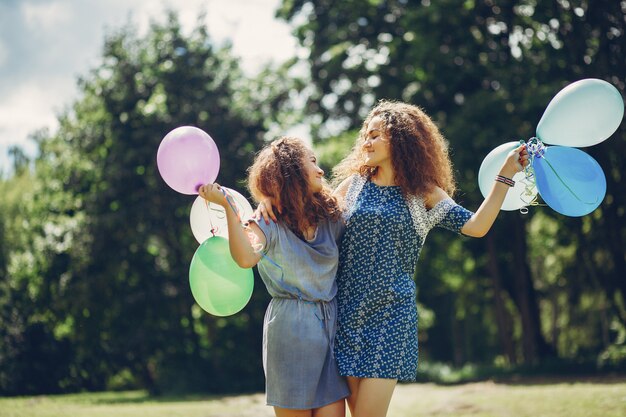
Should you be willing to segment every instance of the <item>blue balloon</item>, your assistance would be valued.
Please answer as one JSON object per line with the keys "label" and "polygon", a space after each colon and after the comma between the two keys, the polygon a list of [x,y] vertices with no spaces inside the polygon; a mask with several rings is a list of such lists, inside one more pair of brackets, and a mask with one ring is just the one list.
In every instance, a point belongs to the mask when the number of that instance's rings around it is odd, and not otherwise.
{"label": "blue balloon", "polygon": [[618,90],[611,84],[603,80],[590,78],[577,81],[570,84],[557,93],[548,105],[536,129],[537,136],[542,142],[549,144],[576,147],[585,147],[594,145],[607,139],[616,131],[622,121],[624,113],[624,102]]}
{"label": "blue balloon", "polygon": [[541,157],[534,158],[533,163],[538,191],[544,201],[554,210],[564,215],[575,217],[586,215],[593,211],[601,204],[606,192],[606,180],[603,170],[594,158],[579,149],[559,146],[546,147],[545,154]]}

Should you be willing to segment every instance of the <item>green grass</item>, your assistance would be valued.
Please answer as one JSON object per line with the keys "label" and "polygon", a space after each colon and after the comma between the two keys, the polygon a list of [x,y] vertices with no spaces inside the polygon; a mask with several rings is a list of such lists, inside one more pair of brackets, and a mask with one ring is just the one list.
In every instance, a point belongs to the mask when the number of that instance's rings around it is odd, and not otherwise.
{"label": "green grass", "polygon": [[[507,382],[481,382],[447,386],[436,385],[431,383],[402,384],[397,387],[390,408],[388,417],[596,417],[626,417],[626,377],[598,377],[585,379],[567,378],[520,379]],[[97,417],[101,416],[130,417],[253,417],[273,416],[273,409],[264,405],[264,394],[221,396],[201,396],[151,397],[140,391],[130,391],[30,397],[0,398],[0,417]]]}

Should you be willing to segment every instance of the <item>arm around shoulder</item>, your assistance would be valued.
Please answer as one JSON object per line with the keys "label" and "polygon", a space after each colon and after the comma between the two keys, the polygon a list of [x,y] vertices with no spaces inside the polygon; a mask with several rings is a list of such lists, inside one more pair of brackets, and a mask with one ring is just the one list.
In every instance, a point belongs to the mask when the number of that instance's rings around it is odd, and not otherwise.
{"label": "arm around shoulder", "polygon": [[349,189],[353,179],[352,175],[342,181],[335,189],[333,192],[333,196],[337,197],[340,201],[346,200],[345,199],[348,190]]}

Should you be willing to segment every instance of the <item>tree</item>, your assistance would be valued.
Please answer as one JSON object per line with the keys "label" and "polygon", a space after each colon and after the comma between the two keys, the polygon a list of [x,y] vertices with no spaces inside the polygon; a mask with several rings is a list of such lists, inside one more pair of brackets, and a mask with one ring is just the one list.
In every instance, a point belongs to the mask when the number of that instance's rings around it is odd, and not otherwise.
{"label": "tree", "polygon": [[[215,318],[201,311],[192,298],[187,278],[189,263],[197,245],[190,231],[188,214],[194,197],[181,195],[168,188],[157,173],[156,152],[161,139],[171,128],[190,124],[206,130],[217,143],[222,161],[218,181],[243,192],[245,172],[271,124],[274,115],[287,100],[290,84],[281,67],[263,71],[256,79],[245,78],[228,46],[214,47],[204,26],[199,25],[186,37],[175,14],[170,13],[164,23],[153,23],[145,37],[139,37],[130,25],[107,36],[101,64],[78,82],[82,96],[60,120],[60,130],[53,135],[44,135],[38,139],[41,155],[36,162],[33,187],[25,191],[24,201],[32,201],[24,217],[29,220],[20,231],[28,238],[10,254],[11,264],[4,309],[11,305],[28,307],[22,312],[1,315],[2,324],[14,328],[33,351],[18,346],[13,357],[0,358],[0,369],[10,368],[17,358],[28,359],[6,374],[8,378],[0,388],[4,393],[27,393],[140,386],[155,392],[178,390],[240,391],[262,388],[261,345],[263,312],[267,297],[264,288],[258,288],[246,310],[230,318]],[[45,385],[29,377],[28,370],[41,366],[49,372],[52,385]],[[55,361],[40,362],[51,357],[44,352],[61,356]],[[47,344],[35,345],[36,337],[45,338]],[[28,379],[28,386],[13,384],[22,379]]]}
{"label": "tree", "polygon": [[[312,90],[307,111],[321,116],[329,131],[356,128],[373,103],[380,98],[404,100],[422,106],[437,121],[450,143],[462,193],[455,198],[469,207],[478,207],[477,171],[483,157],[496,146],[513,138],[526,140],[534,135],[535,126],[551,97],[568,83],[584,77],[606,78],[624,93],[624,5],[619,2],[560,1],[554,2],[475,0],[412,1],[404,0],[355,0],[338,2],[293,0],[284,1],[278,15],[287,21],[300,22],[295,30],[301,44],[311,50],[307,60],[311,69]],[[623,265],[623,198],[622,185],[616,180],[624,168],[618,156],[624,144],[624,127],[611,140],[590,150],[605,169],[610,190],[604,204],[594,214],[581,219],[569,219],[537,206],[527,215],[503,212],[491,233],[483,240],[463,241],[463,249],[449,252],[450,238],[433,234],[418,268],[419,299],[436,312],[436,322],[428,339],[435,358],[460,363],[469,360],[482,361],[503,354],[512,363],[520,361],[532,364],[555,355],[572,358],[585,351],[599,353],[603,347],[617,340],[617,332],[605,331],[603,338],[583,316],[590,316],[623,328]],[[549,238],[537,227],[547,221],[555,225],[556,247],[544,246]],[[581,305],[584,296],[603,301],[606,308],[591,311]],[[560,332],[547,330],[570,318],[569,326]],[[475,348],[486,343],[489,358]],[[581,329],[585,327],[585,337],[572,336]],[[548,259],[559,264],[558,268],[546,266]],[[453,339],[457,353],[447,347]],[[468,265],[466,258],[468,251],[474,262]],[[514,336],[517,347],[507,343]]]}

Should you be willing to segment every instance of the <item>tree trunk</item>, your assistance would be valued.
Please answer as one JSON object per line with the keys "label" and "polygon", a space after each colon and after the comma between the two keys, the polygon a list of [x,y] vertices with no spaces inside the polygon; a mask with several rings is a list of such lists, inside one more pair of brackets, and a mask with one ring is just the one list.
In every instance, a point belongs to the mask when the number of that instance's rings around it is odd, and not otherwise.
{"label": "tree trunk", "polygon": [[464,361],[463,346],[463,337],[461,327],[459,321],[456,317],[456,300],[452,299],[450,301],[450,313],[451,327],[452,349],[454,365],[458,367],[462,365]]}
{"label": "tree trunk", "polygon": [[489,261],[487,266],[492,279],[494,291],[494,304],[498,336],[502,349],[510,364],[516,364],[517,362],[513,341],[512,320],[506,309],[504,302],[504,295],[502,287],[502,278],[501,271],[498,265],[497,254],[495,247],[494,239],[492,234],[487,234],[486,241],[488,252],[488,257]]}
{"label": "tree trunk", "polygon": [[527,364],[534,364],[543,358],[556,356],[554,348],[547,343],[541,332],[540,316],[536,293],[532,282],[530,269],[527,262],[527,249],[525,224],[520,218],[513,220],[513,251],[515,263],[513,265],[512,279],[514,280],[512,288],[513,292],[512,297],[518,308],[522,325],[522,346],[524,361]]}

